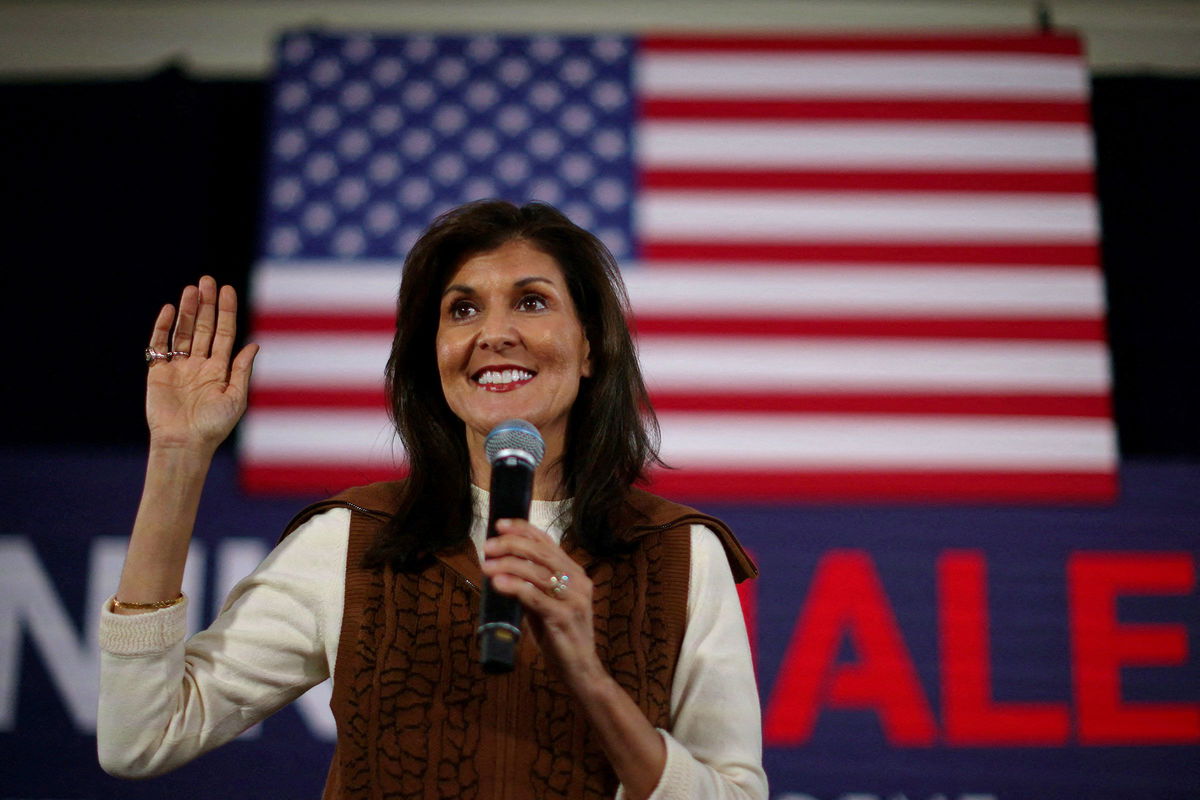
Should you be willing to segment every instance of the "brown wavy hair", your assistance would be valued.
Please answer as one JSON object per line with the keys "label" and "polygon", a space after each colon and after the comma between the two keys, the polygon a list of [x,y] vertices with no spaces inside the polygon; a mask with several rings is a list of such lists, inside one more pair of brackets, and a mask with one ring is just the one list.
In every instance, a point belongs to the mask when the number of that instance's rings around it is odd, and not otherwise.
{"label": "brown wavy hair", "polygon": [[658,424],[650,404],[627,321],[629,303],[614,257],[598,239],[549,205],[534,202],[520,207],[506,201],[488,200],[466,204],[439,217],[416,243],[406,259],[397,305],[396,330],[386,370],[386,387],[391,416],[407,454],[411,475],[401,484],[399,510],[381,529],[378,539],[365,558],[368,565],[377,568],[387,564],[402,570],[419,568],[437,552],[468,539],[472,518],[471,473],[464,424],[447,406],[434,352],[442,292],[459,267],[468,259],[518,239],[553,257],[561,268],[590,346],[592,377],[583,378],[569,417],[562,467],[564,496],[574,498],[565,533],[593,555],[610,555],[622,550],[610,523],[634,483],[644,480],[646,467],[658,462]]}

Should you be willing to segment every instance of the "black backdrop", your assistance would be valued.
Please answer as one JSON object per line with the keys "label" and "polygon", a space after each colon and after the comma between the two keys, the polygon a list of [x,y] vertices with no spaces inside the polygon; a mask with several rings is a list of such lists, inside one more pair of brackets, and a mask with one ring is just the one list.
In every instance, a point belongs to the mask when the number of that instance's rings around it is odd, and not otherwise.
{"label": "black backdrop", "polygon": [[[6,310],[2,316],[9,387],[4,442],[17,445],[138,445],[145,439],[141,402],[142,350],[160,304],[174,302],[181,286],[208,272],[242,290],[255,255],[264,145],[266,84],[258,81],[197,81],[172,66],[142,80],[112,82],[0,84],[0,151],[10,224],[0,242]],[[1197,188],[1200,184],[1200,78],[1096,77],[1093,97],[1103,235],[1103,261],[1108,283],[1116,408],[1123,456],[1200,457],[1200,378],[1195,355],[1200,344],[1200,254]]]}

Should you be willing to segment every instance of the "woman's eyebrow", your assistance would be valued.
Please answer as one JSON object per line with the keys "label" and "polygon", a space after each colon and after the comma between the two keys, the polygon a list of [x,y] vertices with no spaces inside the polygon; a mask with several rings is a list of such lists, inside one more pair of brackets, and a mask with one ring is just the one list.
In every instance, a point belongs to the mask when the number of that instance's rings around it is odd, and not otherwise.
{"label": "woman's eyebrow", "polygon": [[452,293],[457,292],[469,295],[476,294],[476,290],[472,287],[461,284],[453,284],[446,287],[442,294],[442,298]]}
{"label": "woman's eyebrow", "polygon": [[[455,292],[468,295],[473,295],[477,294],[477,290],[470,286],[462,284],[451,284],[442,292],[442,297]],[[518,288],[523,288],[535,282],[543,282],[553,286],[554,282],[550,278],[541,276],[530,276],[515,281],[513,285]]]}

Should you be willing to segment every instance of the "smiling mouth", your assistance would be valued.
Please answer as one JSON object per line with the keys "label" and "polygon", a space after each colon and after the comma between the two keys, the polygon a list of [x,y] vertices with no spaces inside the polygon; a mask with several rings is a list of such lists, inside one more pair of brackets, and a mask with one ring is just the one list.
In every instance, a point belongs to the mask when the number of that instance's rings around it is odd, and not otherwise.
{"label": "smiling mouth", "polygon": [[485,390],[494,391],[508,391],[519,387],[527,383],[535,377],[535,372],[521,368],[484,368],[471,376],[471,380]]}

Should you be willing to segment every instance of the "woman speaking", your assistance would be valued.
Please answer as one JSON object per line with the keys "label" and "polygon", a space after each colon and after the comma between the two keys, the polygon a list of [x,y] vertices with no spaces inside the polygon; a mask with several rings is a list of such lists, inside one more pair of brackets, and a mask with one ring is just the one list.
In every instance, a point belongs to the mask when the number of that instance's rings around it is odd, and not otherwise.
{"label": "woman speaking", "polygon": [[[599,241],[547,205],[483,201],[444,214],[417,243],[406,260],[386,377],[390,410],[411,468],[405,480],[354,488],[302,511],[258,569],[234,589],[213,625],[185,641],[183,569],[198,502],[212,455],[244,412],[256,344],[234,353],[236,296],[206,277],[159,313],[148,349],[147,413],[151,442],[146,481],[118,591],[101,613],[102,680],[98,733],[100,763],[113,775],[145,778],[171,769],[231,739],[331,675],[337,742],[325,789],[326,798],[766,798],[757,692],[735,584],[756,570],[726,526],[711,517],[633,488],[656,456],[653,418],[626,321],[627,303],[614,260]],[[533,478],[529,520],[501,519],[488,537],[490,464],[484,442],[497,423],[516,418],[533,423],[544,441],[545,455]],[[484,583],[519,602],[526,618],[511,673],[490,676],[481,668],[475,633]]]}

